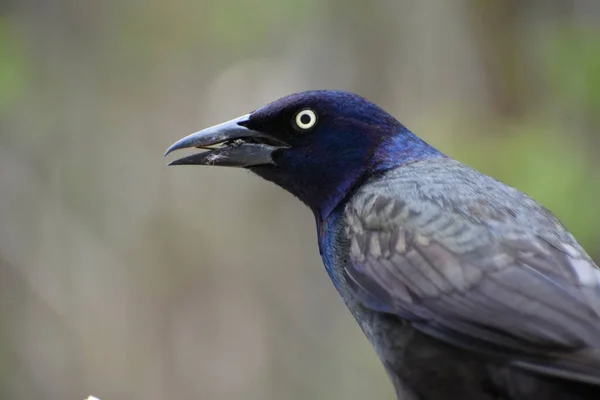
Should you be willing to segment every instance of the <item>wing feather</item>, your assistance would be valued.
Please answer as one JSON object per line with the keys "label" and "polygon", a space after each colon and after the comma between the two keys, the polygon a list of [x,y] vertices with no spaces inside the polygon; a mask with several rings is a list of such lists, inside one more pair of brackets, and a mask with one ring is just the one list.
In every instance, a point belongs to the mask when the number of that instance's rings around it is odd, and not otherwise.
{"label": "wing feather", "polygon": [[[395,313],[411,322],[420,331],[451,344],[503,359],[513,365],[539,373],[600,384],[600,356],[589,356],[600,351],[600,270],[572,237],[553,217],[526,200],[527,212],[533,212],[540,222],[539,227],[518,224],[519,210],[501,210],[484,196],[466,196],[435,201],[436,192],[429,189],[425,196],[422,188],[411,198],[390,195],[388,190],[358,198],[346,211],[347,234],[351,241],[349,261],[346,266],[346,273],[354,289],[362,293],[358,296],[378,305],[379,310]],[[473,220],[473,211],[481,219]]]}

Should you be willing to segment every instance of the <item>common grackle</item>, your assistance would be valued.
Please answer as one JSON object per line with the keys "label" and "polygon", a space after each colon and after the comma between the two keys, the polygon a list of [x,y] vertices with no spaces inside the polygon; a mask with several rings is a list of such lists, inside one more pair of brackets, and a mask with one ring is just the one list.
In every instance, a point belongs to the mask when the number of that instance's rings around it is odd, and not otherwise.
{"label": "common grackle", "polygon": [[187,136],[171,146],[166,153],[194,146],[206,150],[169,163],[242,167],[284,188],[305,203],[315,214],[320,252],[329,276],[384,365],[400,399],[438,400],[523,399],[600,399],[600,271],[576,240],[549,211],[521,192],[449,158],[420,139],[385,111],[355,94],[337,91],[308,91],[287,96],[246,115]]}

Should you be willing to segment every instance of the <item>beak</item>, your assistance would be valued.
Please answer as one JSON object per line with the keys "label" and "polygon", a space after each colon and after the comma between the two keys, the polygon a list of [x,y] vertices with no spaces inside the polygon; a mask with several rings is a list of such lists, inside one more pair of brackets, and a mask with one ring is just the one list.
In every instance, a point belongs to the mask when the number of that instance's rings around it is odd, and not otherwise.
{"label": "beak", "polygon": [[[240,167],[247,167],[266,164],[273,164],[272,153],[276,150],[287,147],[287,145],[268,135],[245,127],[244,123],[249,122],[249,114],[228,121],[197,132],[183,138],[176,142],[167,149],[165,156],[176,150],[193,147],[208,150],[171,161],[168,165],[206,165]],[[219,147],[209,147],[209,146],[222,145]]]}

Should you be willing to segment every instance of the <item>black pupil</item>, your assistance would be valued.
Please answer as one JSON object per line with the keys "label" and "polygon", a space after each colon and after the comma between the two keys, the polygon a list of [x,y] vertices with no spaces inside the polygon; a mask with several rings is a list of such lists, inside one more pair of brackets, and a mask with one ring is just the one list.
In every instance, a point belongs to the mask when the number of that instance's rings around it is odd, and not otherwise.
{"label": "black pupil", "polygon": [[310,115],[306,114],[304,114],[300,116],[300,120],[302,124],[306,124],[305,125],[310,123],[312,119]]}

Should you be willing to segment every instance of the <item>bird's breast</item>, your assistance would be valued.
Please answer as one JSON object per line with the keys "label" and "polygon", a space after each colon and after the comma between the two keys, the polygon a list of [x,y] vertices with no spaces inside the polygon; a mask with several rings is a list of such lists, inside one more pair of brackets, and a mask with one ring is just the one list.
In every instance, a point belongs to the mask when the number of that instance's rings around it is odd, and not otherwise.
{"label": "bird's breast", "polygon": [[345,251],[348,247],[344,243],[340,236],[342,217],[342,212],[334,210],[326,220],[318,222],[317,226],[319,247],[320,253],[326,270],[334,285],[343,298],[346,293],[342,293],[344,284],[343,273],[344,265],[346,261],[346,257],[344,257]]}

